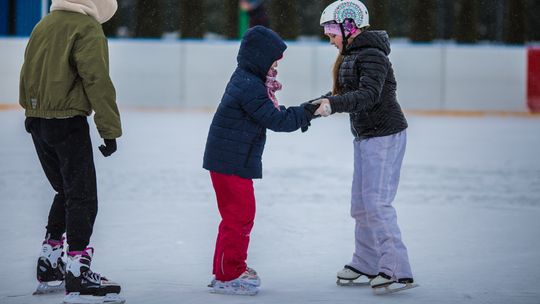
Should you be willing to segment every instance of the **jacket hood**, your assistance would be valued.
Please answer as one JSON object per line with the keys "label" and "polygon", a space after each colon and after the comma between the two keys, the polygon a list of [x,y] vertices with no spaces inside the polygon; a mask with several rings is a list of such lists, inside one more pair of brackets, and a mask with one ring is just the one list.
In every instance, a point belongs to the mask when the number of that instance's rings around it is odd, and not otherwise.
{"label": "jacket hood", "polygon": [[93,17],[96,20],[101,24],[107,22],[115,13],[117,9],[118,5],[116,0],[52,0],[52,4],[50,8],[50,12],[58,10],[69,11],[79,13]]}
{"label": "jacket hood", "polygon": [[351,50],[357,48],[361,48],[370,47],[379,49],[387,55],[389,55],[391,51],[389,37],[386,31],[366,31],[357,36],[353,41],[347,48],[347,50]]}
{"label": "jacket hood", "polygon": [[255,26],[246,32],[242,40],[237,58],[238,66],[249,71],[265,80],[267,73],[274,62],[282,57],[283,53],[287,47],[281,37],[273,31],[263,26]]}

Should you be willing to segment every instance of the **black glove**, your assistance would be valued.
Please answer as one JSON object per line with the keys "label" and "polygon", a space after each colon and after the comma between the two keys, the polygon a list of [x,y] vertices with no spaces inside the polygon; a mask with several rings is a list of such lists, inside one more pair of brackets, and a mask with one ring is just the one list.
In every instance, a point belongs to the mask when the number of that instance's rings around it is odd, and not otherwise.
{"label": "black glove", "polygon": [[310,120],[315,118],[320,117],[315,115],[314,114],[319,106],[311,103],[307,103],[307,102],[301,105],[304,109],[306,112],[306,113]]}
{"label": "black glove", "polygon": [[117,146],[116,139],[104,139],[104,141],[105,145],[101,145],[100,144],[99,149],[103,155],[103,156],[107,157],[114,153],[117,149]]}
{"label": "black glove", "polygon": [[[315,116],[314,114],[317,109],[318,109],[318,105],[311,104],[310,102],[305,102],[300,105],[304,108],[304,109],[310,121],[311,120],[320,116]],[[309,121],[308,124],[301,127],[301,130],[303,133],[307,131],[309,127],[311,125]]]}
{"label": "black glove", "polygon": [[308,131],[308,129],[311,125],[309,122],[308,124],[301,127],[301,132],[304,133]]}

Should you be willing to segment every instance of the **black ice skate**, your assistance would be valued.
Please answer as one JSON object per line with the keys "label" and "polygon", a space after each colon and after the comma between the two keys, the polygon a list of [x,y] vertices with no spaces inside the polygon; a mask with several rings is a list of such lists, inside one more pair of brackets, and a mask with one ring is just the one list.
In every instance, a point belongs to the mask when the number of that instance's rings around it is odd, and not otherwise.
{"label": "black ice skate", "polygon": [[89,303],[93,304],[104,303],[123,303],[126,301],[118,295],[121,289],[120,285],[111,281],[97,273],[95,273],[90,269],[91,261],[93,254],[93,248],[86,248],[84,251],[68,252],[66,279],[66,295],[64,298],[64,303],[69,304],[85,304]]}
{"label": "black ice skate", "polygon": [[380,295],[392,293],[409,289],[414,288],[420,285],[416,284],[412,278],[406,278],[394,280],[389,276],[381,272],[377,277],[371,280],[370,284],[375,294]]}
{"label": "black ice skate", "polygon": [[33,294],[37,295],[64,291],[65,264],[63,257],[64,256],[63,249],[63,244],[64,240],[63,237],[60,241],[47,239],[43,241],[40,256],[37,262],[37,278],[39,284],[36,290]]}
{"label": "black ice skate", "polygon": [[343,269],[337,273],[337,280],[336,284],[340,286],[365,286],[369,285],[371,280],[377,276],[366,274],[346,264]]}

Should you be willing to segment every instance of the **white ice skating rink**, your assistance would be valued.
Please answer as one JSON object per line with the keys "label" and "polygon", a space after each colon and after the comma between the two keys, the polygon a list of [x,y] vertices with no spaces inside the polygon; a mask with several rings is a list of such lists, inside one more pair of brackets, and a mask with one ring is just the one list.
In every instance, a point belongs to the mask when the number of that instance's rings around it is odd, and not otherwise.
{"label": "white ice skating rink", "polygon": [[[98,177],[100,207],[92,242],[96,250],[93,269],[121,283],[127,303],[392,303],[408,304],[429,303],[540,303],[540,117],[441,117],[409,115],[408,144],[399,191],[395,203],[403,236],[419,288],[388,296],[374,296],[368,287],[336,287],[335,273],[351,259],[354,221],[349,217],[350,189],[352,174],[352,141],[346,114],[314,121],[309,133],[269,133],[263,161],[265,179],[255,182],[257,215],[247,262],[261,274],[262,290],[256,297],[229,296],[210,294],[206,287],[211,275],[211,262],[219,217],[208,173],[201,168],[204,145],[212,113],[192,112],[146,112],[127,110],[122,112],[124,135],[118,142],[119,151],[110,158],[103,158],[96,149],[100,142],[92,122],[92,134]],[[23,129],[23,111],[0,111],[0,303],[60,303],[63,295],[30,296],[36,286],[35,266],[53,193],[39,165],[30,137]]]}

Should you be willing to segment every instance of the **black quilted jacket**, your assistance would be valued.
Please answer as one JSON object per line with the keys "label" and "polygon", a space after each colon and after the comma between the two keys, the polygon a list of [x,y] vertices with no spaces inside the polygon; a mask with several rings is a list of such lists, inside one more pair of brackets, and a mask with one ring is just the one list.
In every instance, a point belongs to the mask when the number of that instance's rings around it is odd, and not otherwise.
{"label": "black quilted jacket", "polygon": [[355,137],[362,138],[385,136],[397,133],[407,128],[407,122],[399,105],[396,98],[396,82],[392,65],[388,57],[390,50],[390,45],[387,33],[383,31],[366,31],[355,38],[347,48],[345,57],[339,69],[338,82],[340,90],[339,95],[329,97],[333,113],[340,112],[350,113],[351,129]]}

